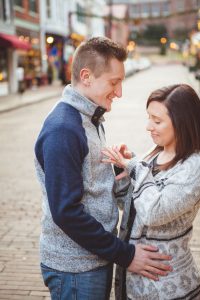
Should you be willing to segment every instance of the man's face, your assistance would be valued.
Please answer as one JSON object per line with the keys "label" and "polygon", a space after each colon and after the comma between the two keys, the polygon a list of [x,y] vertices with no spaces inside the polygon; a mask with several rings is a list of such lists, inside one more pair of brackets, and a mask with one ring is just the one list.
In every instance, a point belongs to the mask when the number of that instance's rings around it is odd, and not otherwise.
{"label": "man's face", "polygon": [[111,110],[111,106],[114,98],[120,98],[122,95],[122,82],[125,76],[124,67],[124,66],[123,62],[118,61],[118,60],[114,58],[110,60],[109,69],[104,72],[97,78],[92,74],[90,76],[90,86],[88,90],[87,91],[87,95],[86,95],[91,101],[104,108],[109,112]]}

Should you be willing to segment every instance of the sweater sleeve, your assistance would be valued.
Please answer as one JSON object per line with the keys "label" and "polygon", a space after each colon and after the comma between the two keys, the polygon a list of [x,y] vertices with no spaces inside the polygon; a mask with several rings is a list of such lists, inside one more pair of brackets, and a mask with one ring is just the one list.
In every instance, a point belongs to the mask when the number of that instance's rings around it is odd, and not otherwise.
{"label": "sweater sleeve", "polygon": [[129,266],[135,254],[135,247],[124,242],[109,232],[105,231],[104,227],[93,217],[84,211],[84,206],[81,201],[84,193],[84,190],[82,174],[82,165],[88,150],[85,142],[81,140],[80,133],[72,128],[66,130],[55,130],[47,135],[43,143],[43,158],[44,164],[45,182],[49,204],[53,220],[69,237],[82,247],[106,260],[110,261],[125,267]]}
{"label": "sweater sleeve", "polygon": [[200,200],[200,154],[194,154],[183,162],[176,166],[176,170],[167,178],[159,183],[164,186],[160,189],[157,185],[153,176],[151,170],[147,164],[143,162],[139,162],[136,158],[130,161],[127,169],[135,185],[135,188],[133,193],[133,197],[136,210],[139,217],[145,226],[157,226],[165,224],[190,211],[194,206],[199,204]]}

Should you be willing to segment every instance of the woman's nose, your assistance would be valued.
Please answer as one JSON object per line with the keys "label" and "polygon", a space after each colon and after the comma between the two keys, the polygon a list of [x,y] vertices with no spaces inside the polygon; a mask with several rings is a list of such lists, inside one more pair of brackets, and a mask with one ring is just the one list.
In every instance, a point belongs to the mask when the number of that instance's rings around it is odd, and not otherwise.
{"label": "woman's nose", "polygon": [[148,131],[152,131],[153,129],[152,122],[149,120],[146,126],[146,130]]}

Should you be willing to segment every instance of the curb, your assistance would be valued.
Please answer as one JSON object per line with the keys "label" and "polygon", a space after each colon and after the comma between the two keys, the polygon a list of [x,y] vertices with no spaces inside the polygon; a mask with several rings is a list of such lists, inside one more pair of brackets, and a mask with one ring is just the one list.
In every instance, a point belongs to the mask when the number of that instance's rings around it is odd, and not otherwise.
{"label": "curb", "polygon": [[187,75],[189,83],[194,89],[197,93],[199,96],[200,94],[200,81],[196,80],[194,76],[194,73],[188,72],[188,77]]}
{"label": "curb", "polygon": [[0,107],[0,114],[6,113],[15,110],[28,106],[32,105],[45,101],[49,100],[53,98],[61,96],[61,94],[59,91],[57,94],[51,95],[41,98],[32,100],[32,101],[21,103],[16,104],[12,106],[5,108],[1,109]]}

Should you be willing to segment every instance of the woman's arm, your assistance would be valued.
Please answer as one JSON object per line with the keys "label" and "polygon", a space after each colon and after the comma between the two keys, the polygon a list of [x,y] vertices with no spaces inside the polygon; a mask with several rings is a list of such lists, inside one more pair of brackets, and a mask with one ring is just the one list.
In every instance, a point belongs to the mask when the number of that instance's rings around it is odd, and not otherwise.
{"label": "woman's arm", "polygon": [[160,189],[157,182],[157,185],[152,174],[152,170],[147,163],[139,161],[136,156],[130,160],[124,159],[120,153],[116,150],[108,149],[104,153],[109,158],[104,162],[116,164],[119,167],[124,167],[131,178],[132,183],[134,186],[134,190],[132,195],[137,213],[145,225],[150,226],[157,226],[165,224],[174,220],[179,216],[184,214],[191,210],[200,201],[200,154],[193,154],[185,161],[182,164],[180,163],[174,167],[175,172],[165,172],[166,177],[158,183],[164,185]]}
{"label": "woman's arm", "polygon": [[200,154],[194,154],[184,162],[175,167],[177,171],[167,177],[167,171],[165,180],[161,179],[160,183],[164,186],[160,189],[157,185],[151,171],[148,165],[142,162],[138,162],[136,158],[129,162],[127,166],[127,170],[135,184],[135,188],[133,192],[134,203],[137,213],[144,224],[148,226],[157,226],[165,224],[190,211],[200,200]]}

